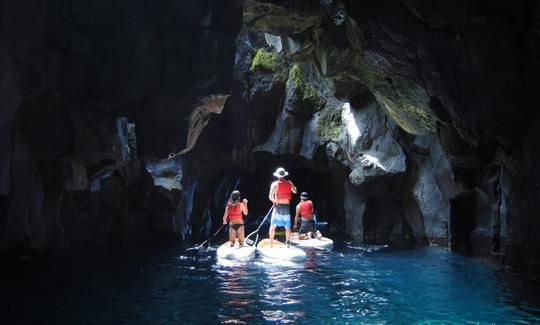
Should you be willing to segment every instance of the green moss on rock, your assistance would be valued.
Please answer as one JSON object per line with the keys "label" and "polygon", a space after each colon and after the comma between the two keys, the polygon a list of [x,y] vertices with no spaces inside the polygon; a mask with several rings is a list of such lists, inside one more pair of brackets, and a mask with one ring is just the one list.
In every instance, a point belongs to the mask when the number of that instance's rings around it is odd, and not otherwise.
{"label": "green moss on rock", "polygon": [[375,65],[365,61],[360,55],[356,55],[351,61],[355,67],[355,72],[356,76],[375,96],[379,103],[397,123],[407,132],[413,134],[425,134],[436,130],[436,117],[433,112],[429,109],[429,98],[425,91],[419,86],[406,80],[396,78],[389,75],[382,69]]}
{"label": "green moss on rock", "polygon": [[278,53],[268,52],[261,48],[262,49],[258,49],[253,59],[251,64],[250,71],[255,71],[259,69],[275,72],[278,71],[279,66],[281,61]]}
{"label": "green moss on rock", "polygon": [[317,126],[316,131],[319,137],[324,141],[337,141],[341,134],[342,128],[341,110],[331,110],[329,111],[321,111]]}
{"label": "green moss on rock", "polygon": [[313,104],[315,106],[320,106],[321,100],[314,86],[305,80],[300,64],[297,63],[293,65],[289,72],[289,79],[293,81],[301,92],[303,101],[309,103]]}

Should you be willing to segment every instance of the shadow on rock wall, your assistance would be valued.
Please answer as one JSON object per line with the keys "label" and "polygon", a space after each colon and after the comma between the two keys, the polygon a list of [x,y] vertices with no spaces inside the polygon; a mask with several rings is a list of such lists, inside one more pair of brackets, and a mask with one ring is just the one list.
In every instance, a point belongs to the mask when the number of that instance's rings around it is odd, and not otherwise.
{"label": "shadow on rock wall", "polygon": [[[344,208],[336,218],[344,231],[354,238],[373,243],[434,243],[451,246],[455,250],[490,254],[532,274],[537,274],[540,259],[539,244],[533,233],[540,227],[533,217],[537,207],[535,165],[538,151],[533,140],[538,115],[532,109],[537,101],[536,62],[538,37],[529,31],[538,29],[537,9],[532,2],[513,4],[503,1],[438,1],[436,6],[425,1],[382,1],[375,4],[356,1],[321,1],[317,4],[304,2],[245,0],[244,20],[247,30],[238,38],[248,46],[239,55],[252,58],[251,63],[239,64],[244,74],[235,74],[245,90],[231,96],[242,97],[252,115],[250,146],[256,152],[271,154],[274,161],[293,155],[304,168],[328,172],[338,180]],[[260,118],[268,112],[268,119]]]}
{"label": "shadow on rock wall", "polygon": [[[201,97],[229,92],[235,53],[234,41],[241,23],[241,1],[142,1],[127,3],[119,1],[51,1],[46,3],[39,1],[3,2],[0,6],[0,97],[3,103],[0,112],[0,225],[1,251],[32,250],[44,251],[59,248],[125,243],[183,237],[190,233],[189,218],[196,184],[187,161],[175,160],[169,165],[155,163],[155,159],[179,150],[186,144],[189,117]],[[181,188],[159,185],[161,178],[176,179],[181,171],[186,174]]]}

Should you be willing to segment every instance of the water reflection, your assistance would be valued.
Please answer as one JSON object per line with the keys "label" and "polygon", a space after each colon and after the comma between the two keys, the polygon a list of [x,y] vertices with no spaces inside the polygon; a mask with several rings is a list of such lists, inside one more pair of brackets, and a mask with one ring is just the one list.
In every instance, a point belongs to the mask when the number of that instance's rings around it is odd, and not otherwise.
{"label": "water reflection", "polygon": [[[18,321],[5,323],[36,323],[40,322],[63,323],[164,323],[201,324],[230,323],[234,324],[291,323],[410,324],[414,323],[449,324],[464,324],[472,322],[476,324],[540,324],[540,310],[532,304],[529,296],[516,294],[496,272],[477,260],[436,248],[394,249],[388,247],[358,246],[347,243],[330,252],[322,251],[309,252],[305,263],[269,262],[256,258],[249,262],[215,261],[215,251],[176,250],[170,254],[152,255],[149,259],[128,260],[116,255],[105,263],[100,259],[78,261],[67,268],[65,262],[31,278],[1,283],[6,297],[12,297],[5,306],[16,309]],[[11,301],[20,301],[20,308]]]}
{"label": "water reflection", "polygon": [[218,284],[217,288],[221,295],[221,307],[217,315],[221,322],[225,323],[242,324],[247,324],[250,319],[253,319],[254,315],[247,307],[255,303],[255,297],[254,293],[256,288],[250,283],[247,263],[218,259],[216,266]]}
{"label": "water reflection", "polygon": [[259,264],[264,271],[265,279],[260,291],[261,313],[264,320],[274,322],[291,323],[306,315],[303,309],[305,302],[302,298],[304,296],[305,284],[302,277],[303,264],[299,263],[289,264],[291,263],[284,263],[274,264],[268,261]]}

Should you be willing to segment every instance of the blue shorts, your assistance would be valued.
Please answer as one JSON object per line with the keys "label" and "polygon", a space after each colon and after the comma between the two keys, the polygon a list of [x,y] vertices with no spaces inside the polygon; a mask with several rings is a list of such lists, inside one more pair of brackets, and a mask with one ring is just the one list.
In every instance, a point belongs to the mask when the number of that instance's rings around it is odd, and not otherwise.
{"label": "blue shorts", "polygon": [[290,206],[287,204],[276,204],[276,205],[272,213],[272,215],[270,223],[271,225],[275,225],[279,227],[291,227]]}

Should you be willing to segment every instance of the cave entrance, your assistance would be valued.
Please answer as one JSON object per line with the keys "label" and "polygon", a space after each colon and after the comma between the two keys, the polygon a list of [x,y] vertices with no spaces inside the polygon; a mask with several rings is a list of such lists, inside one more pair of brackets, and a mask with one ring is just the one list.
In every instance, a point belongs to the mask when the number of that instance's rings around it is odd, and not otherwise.
{"label": "cave entrance", "polygon": [[320,168],[310,167],[307,161],[304,161],[297,156],[291,155],[275,155],[265,152],[255,153],[254,169],[253,173],[243,176],[238,187],[244,197],[248,198],[250,211],[247,223],[253,223],[262,219],[266,214],[271,206],[268,196],[271,183],[277,179],[272,175],[278,167],[284,167],[289,173],[289,179],[294,183],[298,190],[291,202],[291,217],[293,222],[295,208],[300,199],[300,192],[306,191],[314,204],[314,208],[319,222],[328,222],[328,226],[323,229],[335,231],[342,228],[344,216],[343,210],[342,187],[338,177],[330,172],[327,168]]}

